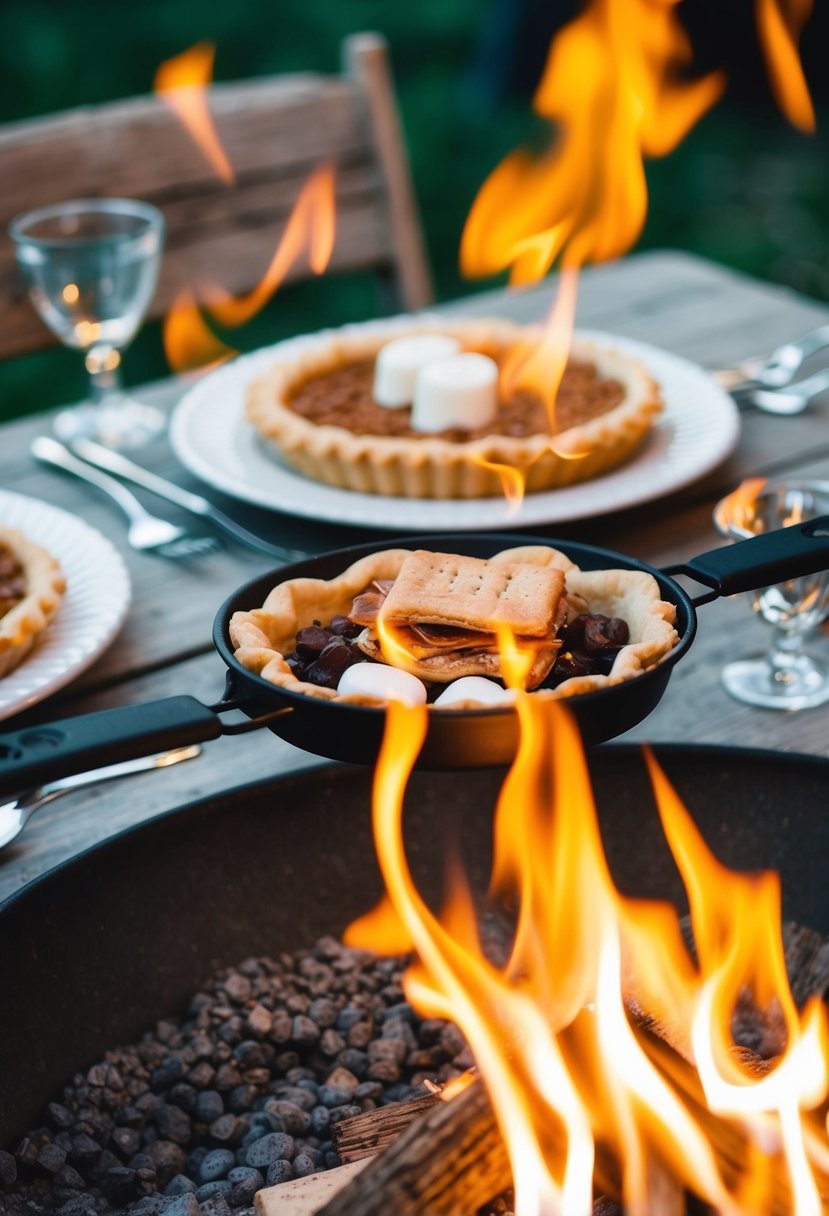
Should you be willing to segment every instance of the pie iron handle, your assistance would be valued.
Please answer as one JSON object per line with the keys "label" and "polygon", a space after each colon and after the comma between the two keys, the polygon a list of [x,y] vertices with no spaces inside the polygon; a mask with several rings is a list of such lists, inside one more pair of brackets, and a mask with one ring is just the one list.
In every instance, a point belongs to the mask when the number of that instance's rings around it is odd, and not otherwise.
{"label": "pie iron handle", "polygon": [[665,573],[672,575],[681,573],[690,576],[712,589],[712,594],[700,598],[699,602],[771,585],[829,569],[829,514],[711,550],[685,563],[672,566]]}
{"label": "pie iron handle", "polygon": [[98,767],[144,756],[156,751],[205,742],[222,735],[222,724],[215,711],[190,696],[183,695],[145,703],[120,707],[27,727],[0,735],[0,797],[12,795],[23,789]]}

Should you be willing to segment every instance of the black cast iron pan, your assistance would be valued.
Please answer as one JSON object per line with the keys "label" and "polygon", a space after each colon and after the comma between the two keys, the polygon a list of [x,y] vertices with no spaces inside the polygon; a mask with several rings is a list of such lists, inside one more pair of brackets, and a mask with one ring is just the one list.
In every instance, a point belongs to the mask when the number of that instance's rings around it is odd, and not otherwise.
{"label": "black cast iron pan", "polygon": [[[827,516],[714,550],[664,571],[613,551],[583,544],[501,534],[432,535],[378,542],[333,552],[288,565],[249,582],[225,601],[214,620],[214,642],[228,669],[224,699],[209,707],[187,695],[70,718],[0,736],[0,795],[105,764],[118,762],[165,748],[203,742],[218,736],[266,726],[297,747],[328,758],[357,763],[373,763],[380,747],[385,719],[384,710],[346,705],[286,691],[247,671],[234,659],[228,628],[232,613],[260,606],[275,583],[298,577],[332,578],[363,555],[385,548],[422,548],[482,557],[516,545],[548,543],[561,550],[583,569],[621,568],[646,571],[658,581],[663,598],[676,605],[679,643],[660,664],[632,681],[572,698],[569,703],[588,745],[616,737],[648,716],[664,693],[673,667],[691,646],[696,630],[696,607],[712,599],[829,569],[829,520]],[[517,744],[517,716],[510,706],[487,709],[435,712],[419,763],[423,767],[460,769],[506,764],[513,758]],[[709,589],[693,601],[673,577],[678,573],[689,575]],[[242,724],[222,722],[221,713],[239,708],[250,719]]]}
{"label": "black cast iron pan", "polygon": [[[307,948],[323,933],[340,934],[349,921],[372,906],[382,890],[369,824],[371,773],[365,768],[334,765],[234,790],[167,814],[120,834],[37,880],[0,907],[0,953],[3,981],[0,1039],[0,1147],[15,1148],[23,1131],[37,1123],[44,1105],[78,1069],[86,1069],[110,1047],[134,1041],[159,1018],[183,1014],[189,997],[218,969],[251,956]],[[720,748],[657,747],[655,752],[716,855],[732,868],[776,868],[782,875],[784,917],[829,933],[829,888],[825,879],[829,845],[829,760]],[[474,892],[485,891],[490,863],[492,809],[504,774],[492,770],[463,773],[418,772],[410,779],[404,818],[408,858],[426,900],[439,905],[447,852],[457,843]],[[641,755],[631,746],[610,745],[589,754],[609,865],[620,888],[631,895],[674,900],[684,911],[682,887],[663,838]]]}

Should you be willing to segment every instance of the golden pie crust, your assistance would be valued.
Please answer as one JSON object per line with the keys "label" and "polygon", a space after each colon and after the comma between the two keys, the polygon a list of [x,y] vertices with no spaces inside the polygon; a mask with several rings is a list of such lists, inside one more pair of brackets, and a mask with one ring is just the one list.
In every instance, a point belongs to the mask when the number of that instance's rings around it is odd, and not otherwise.
{"label": "golden pie crust", "polygon": [[[342,696],[335,690],[298,680],[283,657],[294,651],[297,632],[317,621],[326,624],[336,615],[347,615],[355,597],[375,580],[395,578],[411,550],[390,548],[359,559],[334,580],[298,578],[274,586],[261,608],[234,613],[229,624],[235,659],[250,671],[285,690],[349,704],[381,707],[385,702],[363,695]],[[570,678],[554,689],[540,689],[530,695],[547,699],[560,699],[631,680],[659,662],[678,643],[674,605],[661,599],[657,582],[648,572],[617,569],[584,572],[561,552],[547,546],[531,545],[501,551],[488,560],[493,563],[514,562],[563,570],[567,597],[583,611],[627,620],[631,641],[620,649],[609,675],[599,674]],[[431,707],[442,712],[483,707],[479,701],[472,700]]]}
{"label": "golden pie crust", "polygon": [[25,586],[25,596],[0,618],[0,679],[19,665],[39,639],[59,608],[66,586],[58,562],[43,548],[33,543],[20,531],[0,526],[0,546],[10,549],[21,565]]}
{"label": "golden pie crust", "polygon": [[284,462],[311,478],[344,489],[399,497],[446,499],[502,496],[502,477],[487,464],[505,465],[525,472],[527,493],[561,487],[599,476],[623,462],[644,439],[663,406],[657,384],[638,361],[619,351],[575,335],[571,349],[572,358],[594,364],[602,377],[619,380],[625,391],[621,403],[607,412],[555,435],[553,448],[547,433],[521,437],[490,435],[458,443],[437,435],[414,438],[353,433],[340,425],[318,425],[289,408],[291,396],[301,384],[350,363],[375,357],[382,346],[395,338],[420,333],[442,333],[458,338],[464,349],[486,353],[497,359],[517,343],[541,333],[503,320],[462,321],[426,320],[403,327],[378,326],[331,333],[327,340],[279,362],[249,386],[246,406],[248,419],[266,440],[274,444]]}

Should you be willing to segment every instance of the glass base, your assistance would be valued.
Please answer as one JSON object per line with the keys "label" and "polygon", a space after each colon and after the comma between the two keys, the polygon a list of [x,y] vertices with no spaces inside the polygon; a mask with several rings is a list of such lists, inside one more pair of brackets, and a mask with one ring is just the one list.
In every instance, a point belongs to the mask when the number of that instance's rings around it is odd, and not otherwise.
{"label": "glass base", "polygon": [[167,425],[166,416],[161,410],[124,395],[119,394],[99,404],[84,404],[64,410],[55,417],[54,430],[57,437],[66,442],[81,438],[87,438],[114,449],[137,449],[147,445],[163,433]]}
{"label": "glass base", "polygon": [[773,668],[766,654],[735,661],[725,666],[722,672],[722,681],[727,691],[738,701],[766,708],[789,710],[812,708],[829,701],[829,663],[806,654],[800,654],[791,658],[785,669]]}

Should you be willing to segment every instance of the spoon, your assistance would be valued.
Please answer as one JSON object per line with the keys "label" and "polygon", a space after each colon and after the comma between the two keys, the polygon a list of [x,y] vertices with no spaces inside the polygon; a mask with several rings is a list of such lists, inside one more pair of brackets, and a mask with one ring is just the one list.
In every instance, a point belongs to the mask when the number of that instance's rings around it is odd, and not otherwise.
{"label": "spoon", "polygon": [[25,791],[12,800],[0,806],[0,850],[17,837],[33,814],[44,806],[74,789],[134,773],[167,767],[195,757],[202,751],[199,745],[191,745],[103,767],[71,776]]}
{"label": "spoon", "polygon": [[829,389],[829,369],[825,369],[792,385],[784,391],[780,390],[754,389],[741,394],[741,398],[764,412],[782,415],[795,415],[803,412],[817,396]]}

